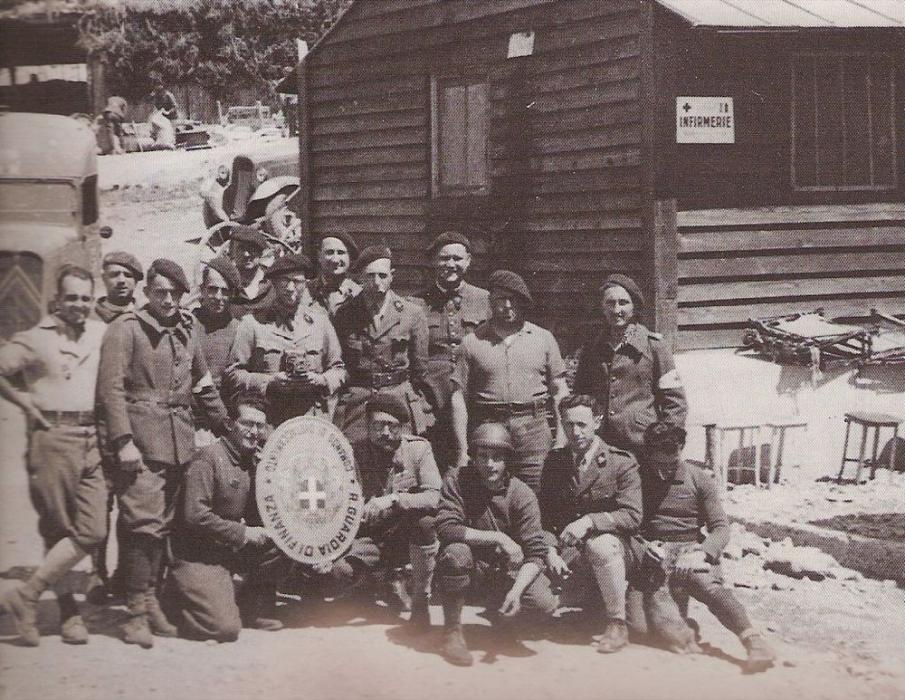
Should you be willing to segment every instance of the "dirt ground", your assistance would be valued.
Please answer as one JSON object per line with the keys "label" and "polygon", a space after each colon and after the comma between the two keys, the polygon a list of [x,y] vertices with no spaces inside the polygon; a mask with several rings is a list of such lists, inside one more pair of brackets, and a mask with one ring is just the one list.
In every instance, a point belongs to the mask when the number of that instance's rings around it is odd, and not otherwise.
{"label": "dirt ground", "polygon": [[[521,655],[496,655],[489,647],[488,625],[475,608],[468,609],[466,634],[475,651],[476,665],[468,670],[451,667],[438,655],[440,608],[431,607],[435,630],[429,638],[414,642],[406,638],[398,620],[378,606],[354,607],[341,603],[313,605],[286,598],[281,611],[288,629],[275,633],[246,630],[235,644],[219,645],[160,638],[150,651],[125,646],[118,638],[118,626],[125,614],[123,606],[85,607],[93,638],[86,647],[66,647],[57,636],[55,602],[48,596],[41,603],[42,646],[36,649],[17,646],[10,619],[0,617],[0,698],[12,700],[43,699],[87,700],[165,698],[173,700],[317,697],[322,700],[355,698],[434,699],[477,697],[489,699],[595,698],[724,700],[730,698],[905,698],[905,591],[886,582],[862,579],[797,580],[763,570],[760,558],[750,555],[724,562],[727,580],[779,652],[779,665],[766,673],[748,677],[741,673],[742,645],[699,605],[692,603],[691,615],[700,622],[704,654],[688,657],[637,644],[612,657],[598,654],[588,644],[597,622],[568,612],[543,635],[528,632]],[[114,227],[114,237],[105,242],[105,250],[127,249],[146,263],[164,254],[189,267],[195,247],[184,242],[202,231],[196,172],[183,172],[171,182],[133,174],[129,187],[103,192],[102,222]],[[0,408],[0,579],[0,586],[8,586],[37,563],[41,554],[22,461],[24,446],[21,419],[5,406]],[[119,160],[113,165],[134,174],[144,167],[138,157],[132,165]],[[109,188],[114,176],[101,177]],[[755,577],[759,588],[745,587]]]}

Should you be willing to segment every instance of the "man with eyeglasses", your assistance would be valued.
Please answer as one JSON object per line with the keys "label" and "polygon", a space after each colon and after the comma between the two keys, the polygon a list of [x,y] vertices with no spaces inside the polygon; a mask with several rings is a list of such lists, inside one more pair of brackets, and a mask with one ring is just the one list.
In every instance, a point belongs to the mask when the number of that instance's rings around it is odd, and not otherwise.
{"label": "man with eyeglasses", "polygon": [[312,302],[306,290],[306,282],[312,271],[310,259],[301,253],[280,257],[266,273],[266,279],[272,282],[275,298],[270,306],[245,316],[238,325],[224,382],[228,392],[255,391],[264,396],[268,421],[275,427],[290,418],[303,415],[319,415],[329,419],[332,414],[334,396],[345,381],[346,375],[339,341],[325,311]]}
{"label": "man with eyeglasses", "polygon": [[358,254],[358,249],[353,239],[346,233],[334,233],[321,238],[318,248],[318,275],[309,285],[309,291],[314,301],[322,306],[332,320],[340,308],[356,296],[361,290],[361,286],[348,276],[351,266]]}
{"label": "man with eyeglasses", "polygon": [[[388,602],[402,611],[411,610],[409,625],[414,632],[426,631],[430,626],[428,603],[438,545],[434,523],[441,483],[441,479],[430,444],[425,438],[404,434],[410,411],[404,401],[393,393],[379,392],[367,401],[368,438],[354,445],[356,465],[365,501],[362,524],[348,554],[332,566],[333,577],[344,586],[365,584],[372,575],[388,576]],[[401,579],[402,567],[410,561],[412,569],[410,597]]]}
{"label": "man with eyeglasses", "polygon": [[[254,484],[258,455],[268,429],[262,398],[256,394],[241,393],[232,405],[233,426],[226,436],[196,452],[188,469],[178,507],[172,542],[174,559],[168,583],[171,588],[178,628],[182,636],[199,640],[235,641],[243,627],[269,631],[279,630],[284,626],[275,616],[277,582],[290,571],[292,565],[271,540],[263,526],[254,497]],[[244,582],[236,595],[233,582],[233,573],[245,573]]]}
{"label": "man with eyeglasses", "polygon": [[102,344],[97,394],[106,433],[117,459],[115,486],[119,501],[123,551],[121,557],[130,617],[123,628],[125,642],[149,648],[153,645],[152,632],[162,636],[173,636],[177,632],[161,611],[156,593],[175,507],[175,495],[195,448],[192,403],[193,399],[218,435],[224,433],[227,420],[225,408],[215,388],[198,337],[193,317],[179,308],[184,294],[190,291],[184,271],[176,262],[163,258],[154,261],[148,271],[145,289],[148,304],[115,320],[109,327]]}
{"label": "man with eyeglasses", "polygon": [[[13,617],[23,645],[38,646],[40,638],[37,622],[37,602],[46,589],[54,588],[58,599],[63,642],[71,644],[87,644],[88,632],[71,591],[63,582],[63,577],[85,557],[98,549],[105,540],[107,489],[100,462],[95,417],[95,390],[105,323],[89,318],[94,300],[94,279],[87,270],[67,264],[58,271],[55,311],[29,330],[20,332],[0,348],[0,394],[22,409],[26,417],[29,442],[27,457],[31,500],[38,513],[38,529],[48,551],[35,573],[0,596],[0,606]],[[26,390],[15,390],[9,379],[18,374]]]}
{"label": "man with eyeglasses", "polygon": [[232,229],[229,247],[229,255],[239,272],[241,281],[240,289],[231,302],[231,311],[236,318],[270,306],[275,298],[271,284],[266,278],[266,270],[262,265],[262,258],[268,247],[267,240],[261,231],[249,226],[237,226]]}

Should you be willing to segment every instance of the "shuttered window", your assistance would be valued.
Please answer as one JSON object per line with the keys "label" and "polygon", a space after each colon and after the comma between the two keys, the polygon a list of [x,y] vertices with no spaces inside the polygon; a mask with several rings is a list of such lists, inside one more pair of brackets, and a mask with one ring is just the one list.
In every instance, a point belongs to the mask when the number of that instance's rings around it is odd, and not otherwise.
{"label": "shuttered window", "polygon": [[433,161],[433,195],[448,195],[480,193],[486,190],[489,184],[488,163],[489,107],[489,86],[486,82],[442,81],[436,80],[432,83]]}
{"label": "shuttered window", "polygon": [[895,100],[894,63],[890,55],[877,53],[848,54],[802,53],[795,56],[792,72],[793,113],[792,176],[793,187],[802,190],[881,190],[895,188],[897,179],[894,110]]}

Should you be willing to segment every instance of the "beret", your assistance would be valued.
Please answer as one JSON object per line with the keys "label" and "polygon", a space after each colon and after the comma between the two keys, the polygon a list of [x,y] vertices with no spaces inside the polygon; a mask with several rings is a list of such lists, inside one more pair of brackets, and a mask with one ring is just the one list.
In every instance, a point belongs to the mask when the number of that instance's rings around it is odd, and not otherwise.
{"label": "beret", "polygon": [[273,278],[281,275],[301,272],[308,276],[312,275],[312,264],[309,257],[301,253],[284,255],[278,258],[268,270],[264,274],[264,279]]}
{"label": "beret", "polygon": [[225,256],[220,255],[207,262],[207,267],[218,272],[233,291],[238,290],[242,288],[241,278],[238,270],[232,260]]}
{"label": "beret", "polygon": [[260,230],[250,226],[238,226],[233,228],[231,236],[231,240],[235,241],[239,241],[254,245],[263,250],[268,245],[268,241],[264,235]]}
{"label": "beret", "polygon": [[520,297],[529,304],[533,304],[533,298],[524,280],[520,275],[508,270],[496,270],[489,275],[488,286],[491,289],[498,289],[507,291]]}
{"label": "beret", "polygon": [[359,253],[359,249],[353,238],[349,234],[342,232],[322,235],[319,240],[319,247],[326,238],[334,238],[343,242],[347,249],[351,260],[355,260]]}
{"label": "beret", "polygon": [[183,293],[189,293],[190,289],[188,281],[183,268],[177,263],[172,260],[165,258],[159,258],[154,261],[149,268],[148,275],[149,279],[153,276],[161,276],[165,277],[175,284],[178,289]]}
{"label": "beret", "polygon": [[470,253],[472,249],[470,240],[464,235],[457,231],[449,230],[441,233],[436,237],[427,249],[428,253],[432,254],[444,246],[451,244],[459,244],[465,247]]}
{"label": "beret", "polygon": [[378,412],[386,413],[394,417],[402,423],[408,423],[410,419],[409,407],[403,400],[393,393],[387,392],[378,392],[367,401],[366,408],[368,415]]}
{"label": "beret", "polygon": [[392,253],[387,246],[373,245],[365,248],[358,257],[355,264],[355,270],[358,271],[362,270],[368,265],[377,260],[385,258],[392,261]]}
{"label": "beret", "polygon": [[487,422],[480,425],[474,430],[470,439],[470,445],[474,446],[495,447],[510,450],[514,449],[509,429],[504,424]]}
{"label": "beret", "polygon": [[643,307],[645,304],[644,296],[640,288],[633,279],[623,274],[616,273],[608,276],[599,290],[601,293],[606,289],[613,286],[619,286],[625,289],[628,293],[636,307]]}
{"label": "beret", "polygon": [[142,266],[135,256],[124,251],[112,251],[103,257],[102,266],[113,264],[121,265],[132,271],[137,281],[142,280],[144,276]]}

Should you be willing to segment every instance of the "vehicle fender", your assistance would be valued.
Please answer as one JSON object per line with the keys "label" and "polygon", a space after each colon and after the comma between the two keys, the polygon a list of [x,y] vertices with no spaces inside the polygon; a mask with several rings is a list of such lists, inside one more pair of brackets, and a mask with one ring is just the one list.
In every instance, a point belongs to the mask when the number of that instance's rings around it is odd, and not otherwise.
{"label": "vehicle fender", "polygon": [[288,188],[296,188],[300,187],[300,178],[292,176],[277,176],[265,181],[255,190],[254,195],[249,199],[249,203],[269,199],[281,191]]}

